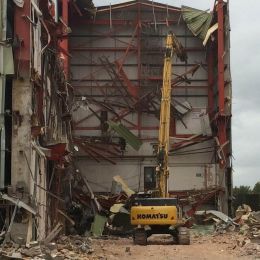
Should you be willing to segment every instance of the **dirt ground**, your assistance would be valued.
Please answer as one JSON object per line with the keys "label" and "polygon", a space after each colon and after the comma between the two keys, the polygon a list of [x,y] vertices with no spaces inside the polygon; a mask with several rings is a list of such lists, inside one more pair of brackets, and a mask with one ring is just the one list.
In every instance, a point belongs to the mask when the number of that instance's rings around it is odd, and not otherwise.
{"label": "dirt ground", "polygon": [[222,259],[260,259],[260,255],[256,255],[254,251],[248,251],[247,249],[237,246],[237,236],[223,235],[214,237],[210,236],[205,236],[197,238],[192,238],[192,242],[191,245],[178,245],[174,244],[172,238],[166,235],[155,235],[149,238],[147,246],[142,246],[134,245],[131,238],[110,238],[106,240],[102,239],[93,239],[93,246],[95,254],[95,259],[109,260],[116,259],[128,259],[148,260],[154,259],[158,260],[160,259],[164,260],[171,259]]}

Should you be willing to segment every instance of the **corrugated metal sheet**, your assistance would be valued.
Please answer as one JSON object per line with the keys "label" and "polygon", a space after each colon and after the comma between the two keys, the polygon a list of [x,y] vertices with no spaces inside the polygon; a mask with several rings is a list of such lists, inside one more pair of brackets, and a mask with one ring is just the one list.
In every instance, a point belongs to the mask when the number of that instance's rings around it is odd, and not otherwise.
{"label": "corrugated metal sheet", "polygon": [[182,6],[181,10],[183,18],[191,32],[196,36],[204,40],[211,23],[213,15],[212,12],[209,12],[196,9],[185,6]]}
{"label": "corrugated metal sheet", "polygon": [[109,127],[116,131],[119,136],[125,139],[128,144],[136,150],[139,150],[142,144],[141,140],[137,137],[130,131],[125,127],[122,124],[113,122],[112,121],[108,121]]}

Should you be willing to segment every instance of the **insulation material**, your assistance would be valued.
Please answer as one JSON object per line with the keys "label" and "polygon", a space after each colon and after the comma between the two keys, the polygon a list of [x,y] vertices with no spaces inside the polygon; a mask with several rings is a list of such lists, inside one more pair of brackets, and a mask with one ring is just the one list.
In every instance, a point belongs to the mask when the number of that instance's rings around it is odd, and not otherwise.
{"label": "insulation material", "polygon": [[218,29],[218,23],[215,24],[208,29],[210,30],[208,30],[204,40],[203,43],[204,46],[206,46],[206,45],[208,41],[208,40],[213,33]]}
{"label": "insulation material", "polygon": [[51,0],[51,8],[53,12],[52,11],[52,16],[56,23],[58,22],[59,15],[58,10],[58,1],[56,0]]}
{"label": "insulation material", "polygon": [[176,121],[176,133],[179,134],[203,134],[203,132],[204,126],[202,129],[201,120],[201,115],[206,112],[206,109],[204,108],[193,108],[191,111],[182,118],[183,122],[179,120]]}
{"label": "insulation material", "polygon": [[22,8],[24,5],[24,0],[13,0],[13,1],[18,7]]}
{"label": "insulation material", "polygon": [[135,193],[134,191],[130,189],[123,179],[118,175],[113,177],[113,182],[114,182],[121,187],[122,191],[124,191],[127,195],[129,197]]}

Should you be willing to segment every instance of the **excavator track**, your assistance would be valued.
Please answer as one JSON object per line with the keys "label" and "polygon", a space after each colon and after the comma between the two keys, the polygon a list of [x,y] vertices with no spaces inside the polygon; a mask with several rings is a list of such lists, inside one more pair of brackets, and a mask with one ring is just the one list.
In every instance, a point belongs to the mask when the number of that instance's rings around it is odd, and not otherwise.
{"label": "excavator track", "polygon": [[183,227],[179,227],[178,230],[178,237],[177,235],[178,240],[178,244],[183,245],[189,245],[190,243],[190,233],[188,229],[189,228]]}
{"label": "excavator track", "polygon": [[147,234],[145,230],[143,229],[136,229],[135,231],[134,229],[133,238],[134,244],[139,245],[147,245]]}

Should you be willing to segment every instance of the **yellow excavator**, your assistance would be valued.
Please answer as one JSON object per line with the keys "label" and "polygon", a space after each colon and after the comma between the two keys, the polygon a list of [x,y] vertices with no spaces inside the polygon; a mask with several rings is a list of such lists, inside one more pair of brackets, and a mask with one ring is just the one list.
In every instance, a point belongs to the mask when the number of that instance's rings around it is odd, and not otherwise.
{"label": "yellow excavator", "polygon": [[157,153],[156,182],[156,189],[135,198],[132,204],[130,213],[131,223],[134,227],[133,240],[135,244],[143,245],[147,245],[147,238],[153,234],[171,234],[179,244],[190,244],[190,239],[189,230],[184,226],[187,221],[183,218],[182,209],[179,204],[178,199],[169,197],[168,190],[168,178],[169,174],[168,159],[169,141],[171,97],[172,58],[175,54],[181,61],[187,61],[187,56],[183,47],[176,37],[172,32],[168,32],[166,40],[166,47],[164,59],[162,95],[161,100],[159,134],[159,143]]}

